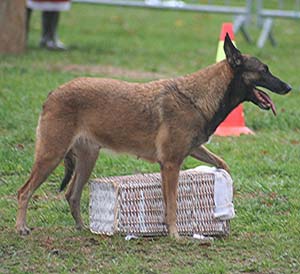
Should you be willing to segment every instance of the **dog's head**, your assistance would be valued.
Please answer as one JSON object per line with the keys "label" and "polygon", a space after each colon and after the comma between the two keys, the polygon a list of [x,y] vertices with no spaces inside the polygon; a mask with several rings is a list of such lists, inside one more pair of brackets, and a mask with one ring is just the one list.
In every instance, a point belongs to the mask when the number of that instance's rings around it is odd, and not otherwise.
{"label": "dog's head", "polygon": [[257,105],[261,108],[265,110],[273,109],[272,110],[275,116],[276,115],[275,106],[268,94],[257,88],[259,86],[267,89],[275,93],[280,94],[286,94],[291,90],[291,86],[281,80],[273,75],[269,70],[267,65],[266,65],[256,58],[246,55],[242,55],[240,51],[234,46],[228,34],[226,34],[224,45],[224,49],[227,61],[236,74],[238,74],[242,81],[243,85],[243,91],[240,92],[245,92],[244,96],[243,101],[250,101]]}

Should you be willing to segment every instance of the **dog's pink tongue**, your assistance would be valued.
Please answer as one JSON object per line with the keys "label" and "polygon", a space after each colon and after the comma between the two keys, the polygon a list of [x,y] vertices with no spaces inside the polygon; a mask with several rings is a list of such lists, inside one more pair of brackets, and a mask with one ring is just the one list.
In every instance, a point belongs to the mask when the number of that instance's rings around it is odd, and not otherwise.
{"label": "dog's pink tongue", "polygon": [[271,109],[275,117],[277,114],[275,105],[271,100],[270,104],[271,102]]}
{"label": "dog's pink tongue", "polygon": [[271,99],[266,93],[262,92],[260,92],[260,94],[267,103],[269,104],[272,111],[275,117],[277,114],[275,105]]}

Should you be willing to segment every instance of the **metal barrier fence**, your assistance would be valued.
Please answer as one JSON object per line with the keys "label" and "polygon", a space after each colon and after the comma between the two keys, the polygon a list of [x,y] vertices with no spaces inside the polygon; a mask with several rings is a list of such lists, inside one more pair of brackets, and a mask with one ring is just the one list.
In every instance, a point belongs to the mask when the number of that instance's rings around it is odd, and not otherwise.
{"label": "metal barrier fence", "polygon": [[273,18],[296,19],[300,19],[300,0],[291,1],[277,0],[277,9],[268,9],[267,2],[272,2],[270,1],[257,0],[256,6],[257,10],[257,18],[258,22],[262,29],[260,36],[257,42],[257,46],[261,49],[269,38],[273,46],[277,45],[272,32]]}
{"label": "metal barrier fence", "polygon": [[227,14],[231,14],[235,16],[233,24],[234,32],[236,33],[240,31],[248,42],[252,42],[251,38],[246,29],[246,26],[249,21],[251,17],[251,11],[253,3],[253,0],[239,1],[233,1],[236,2],[244,2],[239,5],[230,4],[233,2],[229,0],[218,1],[219,4],[215,4],[217,1],[209,0],[204,2],[208,4],[199,4],[198,1],[195,5],[192,1],[186,2],[179,0],[113,0],[73,0],[73,2],[81,3],[98,4],[118,6],[158,9],[178,10],[185,11],[201,12],[212,13]]}
{"label": "metal barrier fence", "polygon": [[[235,34],[240,30],[245,39],[250,43],[252,40],[246,28],[246,27],[256,14],[258,24],[262,29],[257,44],[259,48],[263,47],[268,39],[270,40],[274,47],[276,43],[272,32],[273,22],[273,18],[295,19],[300,19],[300,0],[295,0],[283,1],[285,0],[270,1],[256,0],[256,12],[254,6],[254,1],[252,0],[239,1],[235,0],[208,0],[204,1],[198,0],[188,0],[184,1],[180,0],[73,0],[73,2],[82,3],[129,7],[176,10],[209,13],[226,14],[230,14],[234,15],[233,26]],[[207,4],[201,4],[201,2],[205,2]]]}

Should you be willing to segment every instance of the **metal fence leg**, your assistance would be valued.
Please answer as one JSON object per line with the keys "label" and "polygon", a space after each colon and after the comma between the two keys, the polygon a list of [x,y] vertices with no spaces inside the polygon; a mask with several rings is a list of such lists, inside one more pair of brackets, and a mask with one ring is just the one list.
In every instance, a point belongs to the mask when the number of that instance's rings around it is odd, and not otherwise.
{"label": "metal fence leg", "polygon": [[259,38],[257,43],[257,47],[259,48],[263,48],[265,44],[267,39],[270,39],[272,45],[274,46],[278,45],[277,44],[272,34],[272,30],[273,20],[270,18],[268,18],[264,20],[262,30]]}
{"label": "metal fence leg", "polygon": [[241,31],[245,39],[248,43],[252,43],[253,42],[245,27],[246,23],[247,23],[247,19],[245,15],[240,15],[236,17],[234,21],[233,26],[234,33],[238,33],[236,32]]}

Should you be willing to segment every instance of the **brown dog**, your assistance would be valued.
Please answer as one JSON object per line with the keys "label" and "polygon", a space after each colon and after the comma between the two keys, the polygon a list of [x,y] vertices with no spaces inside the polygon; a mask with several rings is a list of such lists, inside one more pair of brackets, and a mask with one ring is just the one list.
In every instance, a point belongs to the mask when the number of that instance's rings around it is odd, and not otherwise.
{"label": "brown dog", "polygon": [[90,175],[98,156],[100,148],[106,148],[123,153],[129,153],[150,161],[159,163],[161,168],[162,186],[166,212],[166,222],[171,236],[179,237],[176,226],[176,206],[178,178],[180,167],[184,159],[190,154],[198,160],[229,170],[225,162],[202,146],[214,132],[217,127],[236,106],[244,101],[251,101],[263,109],[271,109],[275,114],[275,108],[270,98],[265,92],[258,90],[255,86],[261,86],[279,94],[284,94],[290,91],[291,87],[269,73],[268,67],[255,58],[242,54],[236,49],[227,34],[223,48],[227,59],[192,74],[180,78],[162,80],[141,84],[110,79],[88,78],[78,78],[61,86],[48,96],[38,123],[34,166],[29,179],[18,192],[18,209],[16,228],[19,233],[28,234],[30,230],[26,227],[26,213],[29,200],[33,193],[45,180],[61,161],[65,159],[66,172],[62,188],[71,180],[66,196],[77,228],[81,228],[83,224],[80,213],[80,200],[83,187]]}

